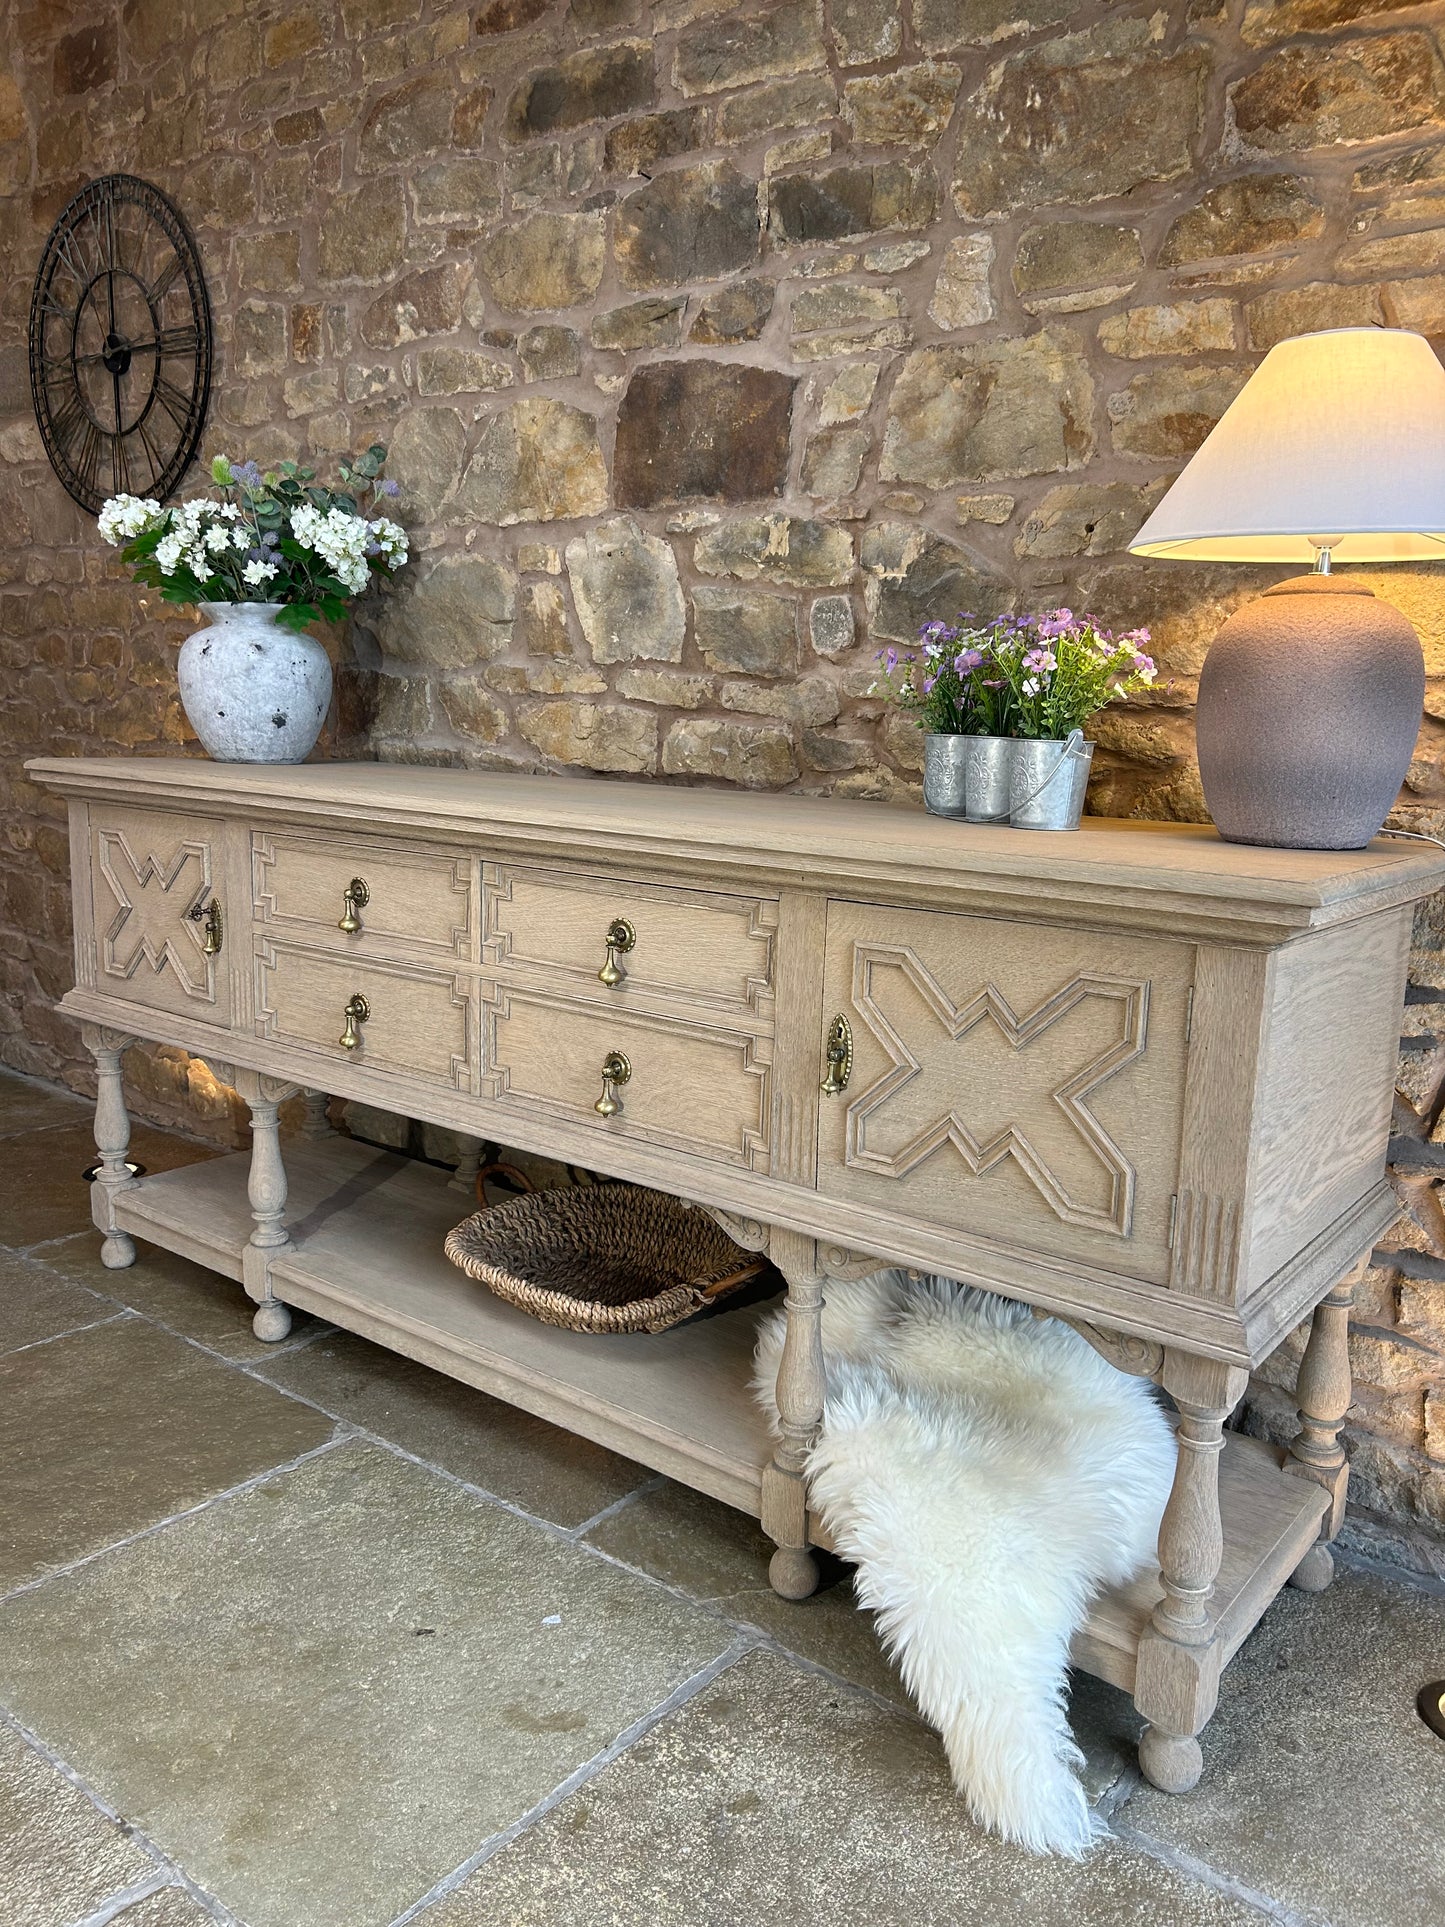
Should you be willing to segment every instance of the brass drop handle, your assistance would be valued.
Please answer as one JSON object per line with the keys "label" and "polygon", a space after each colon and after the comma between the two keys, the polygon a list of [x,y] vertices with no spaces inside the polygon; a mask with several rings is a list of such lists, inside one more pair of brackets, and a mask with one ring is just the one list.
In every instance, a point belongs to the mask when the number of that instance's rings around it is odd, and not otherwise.
{"label": "brass drop handle", "polygon": [[370,902],[369,887],[362,877],[353,877],[343,894],[343,914],[337,926],[343,933],[354,934],[363,928],[357,912]]}
{"label": "brass drop handle", "polygon": [[208,907],[198,901],[187,914],[190,921],[205,924],[201,947],[203,954],[209,957],[218,955],[222,949],[223,935],[222,913],[219,901],[213,897]]}
{"label": "brass drop handle", "polygon": [[853,1046],[851,1028],[846,1017],[840,1014],[835,1016],[828,1030],[825,1050],[827,1073],[821,1085],[822,1093],[829,1096],[840,1094],[846,1087],[851,1073]]}
{"label": "brass drop handle", "polygon": [[617,1095],[617,1089],[628,1082],[632,1074],[629,1059],[621,1051],[612,1051],[606,1057],[601,1068],[603,1087],[602,1095],[594,1105],[595,1112],[604,1118],[611,1118],[621,1113],[623,1109],[622,1101]]}
{"label": "brass drop handle", "polygon": [[636,941],[635,929],[627,919],[619,916],[610,923],[605,936],[607,955],[604,963],[597,973],[599,981],[609,988],[619,987],[627,975],[625,968],[619,963],[618,958],[632,951]]}
{"label": "brass drop handle", "polygon": [[359,1027],[369,1019],[370,1011],[367,999],[361,993],[354,993],[347,1002],[344,1013],[345,1027],[338,1041],[341,1048],[350,1051],[355,1050],[362,1041]]}

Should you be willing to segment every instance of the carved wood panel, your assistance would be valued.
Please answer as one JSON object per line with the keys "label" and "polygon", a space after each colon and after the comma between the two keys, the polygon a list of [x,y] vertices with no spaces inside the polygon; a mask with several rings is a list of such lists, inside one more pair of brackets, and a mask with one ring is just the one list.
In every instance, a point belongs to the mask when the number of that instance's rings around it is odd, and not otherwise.
{"label": "carved wood panel", "polygon": [[[258,1037],[320,1051],[336,1062],[398,1074],[398,1099],[403,1099],[406,1079],[468,1092],[475,1089],[472,1009],[474,984],[467,976],[441,971],[425,972],[412,966],[333,957],[260,937],[255,950],[255,1026]],[[346,1024],[346,1006],[354,993],[366,1000],[367,1016],[356,1025],[360,1042],[349,1052],[338,1043]]]}
{"label": "carved wood panel", "polygon": [[[229,1012],[229,979],[223,956],[205,955],[203,925],[192,914],[211,903],[218,882],[220,824],[213,820],[163,812],[104,810],[93,814],[91,830],[91,875],[98,986],[113,995],[154,1008],[205,1015],[207,1021],[225,1022]],[[223,904],[223,945],[230,931]]]}
{"label": "carved wood panel", "polygon": [[1180,1139],[1187,997],[1193,951],[1182,944],[1055,929],[1000,920],[835,903],[829,909],[823,1022],[843,1012],[853,1033],[853,1066],[845,1094],[824,1101],[820,1127],[820,1187],[1021,1247],[1077,1256],[1144,1276],[1165,1276]]}
{"label": "carved wood panel", "polygon": [[[257,923],[276,936],[319,942],[352,956],[414,955],[427,961],[471,959],[475,922],[473,902],[475,859],[453,852],[400,842],[394,844],[336,832],[323,837],[257,831],[252,836],[253,902]],[[368,899],[356,913],[361,929],[349,935],[340,931],[344,891],[355,876],[367,884]]]}

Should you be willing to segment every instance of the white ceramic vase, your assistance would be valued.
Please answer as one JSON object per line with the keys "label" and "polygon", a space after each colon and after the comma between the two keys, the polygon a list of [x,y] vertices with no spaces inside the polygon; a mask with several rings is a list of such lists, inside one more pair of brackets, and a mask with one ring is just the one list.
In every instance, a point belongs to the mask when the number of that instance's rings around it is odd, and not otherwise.
{"label": "white ceramic vase", "polygon": [[207,753],[216,761],[256,763],[300,763],[311,752],[327,716],[332,692],[332,670],[324,647],[308,635],[277,627],[276,619],[284,605],[254,602],[232,603],[201,603],[210,625],[187,638],[178,655],[178,684],[186,714]]}

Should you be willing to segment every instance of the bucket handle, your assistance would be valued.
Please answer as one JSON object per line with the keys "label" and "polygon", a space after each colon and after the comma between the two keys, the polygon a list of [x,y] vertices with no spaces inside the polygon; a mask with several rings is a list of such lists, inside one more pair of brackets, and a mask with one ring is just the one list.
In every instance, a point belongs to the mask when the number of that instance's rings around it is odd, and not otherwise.
{"label": "bucket handle", "polygon": [[1042,779],[1036,785],[1033,790],[1016,805],[1011,800],[1009,809],[1001,813],[990,813],[969,820],[985,823],[1004,823],[1010,820],[1015,808],[1022,810],[1042,794],[1062,768],[1067,759],[1081,755],[1085,739],[1082,729],[1076,727],[1062,743],[1058,757]]}

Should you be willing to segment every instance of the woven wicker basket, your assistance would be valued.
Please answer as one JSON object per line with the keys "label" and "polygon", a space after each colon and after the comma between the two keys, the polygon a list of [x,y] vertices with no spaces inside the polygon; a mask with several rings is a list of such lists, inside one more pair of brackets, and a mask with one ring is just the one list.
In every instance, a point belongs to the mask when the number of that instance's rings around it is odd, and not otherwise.
{"label": "woven wicker basket", "polygon": [[468,1218],[448,1234],[444,1247],[451,1262],[502,1298],[547,1324],[590,1334],[658,1332],[675,1325],[760,1275],[767,1261],[735,1244],[706,1213],[650,1189],[620,1183],[548,1190],[518,1197]]}

